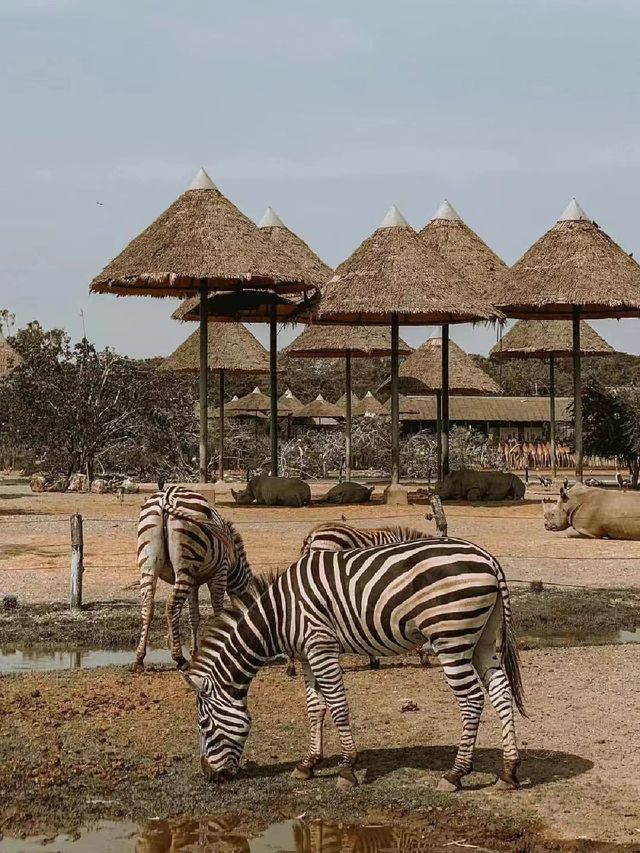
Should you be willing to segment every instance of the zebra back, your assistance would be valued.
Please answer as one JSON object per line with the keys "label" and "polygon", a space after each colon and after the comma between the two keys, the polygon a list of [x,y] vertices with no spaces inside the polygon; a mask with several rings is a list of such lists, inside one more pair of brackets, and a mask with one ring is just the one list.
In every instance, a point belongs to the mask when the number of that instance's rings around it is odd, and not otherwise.
{"label": "zebra back", "polygon": [[338,551],[382,545],[405,541],[410,541],[428,538],[423,531],[402,526],[398,526],[369,529],[361,529],[345,523],[338,523],[330,522],[320,524],[305,537],[301,550],[301,557],[307,554],[312,550],[321,550]]}

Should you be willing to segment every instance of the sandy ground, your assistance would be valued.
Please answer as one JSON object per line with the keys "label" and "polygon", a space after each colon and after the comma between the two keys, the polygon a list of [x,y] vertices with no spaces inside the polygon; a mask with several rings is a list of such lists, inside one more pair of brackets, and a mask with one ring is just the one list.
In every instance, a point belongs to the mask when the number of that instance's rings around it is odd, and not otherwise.
{"label": "sandy ground", "polygon": [[[387,661],[378,674],[348,661],[346,679],[367,783],[348,795],[339,793],[327,778],[304,785],[290,781],[288,772],[307,739],[300,680],[285,679],[280,665],[266,668],[249,694],[254,722],[243,778],[220,791],[207,786],[198,774],[193,699],[174,672],[151,672],[137,676],[118,670],[23,675],[0,680],[0,829],[63,825],[90,817],[125,817],[254,810],[267,820],[306,812],[311,817],[366,817],[373,809],[388,814],[421,814],[428,809],[468,807],[478,820],[509,820],[540,825],[549,837],[627,842],[640,851],[639,686],[640,646],[604,646],[523,651],[523,667],[531,719],[518,722],[524,752],[523,789],[515,795],[502,795],[488,786],[497,767],[499,736],[491,708],[486,708],[476,772],[469,780],[469,790],[444,802],[434,792],[440,774],[451,761],[460,726],[457,710],[439,671]],[[136,597],[135,526],[143,495],[129,496],[120,504],[114,496],[31,494],[23,484],[0,486],[0,595],[16,594],[21,602],[60,602],[68,598],[69,515],[78,510],[85,519],[85,602]],[[477,541],[498,556],[514,589],[531,580],[590,587],[591,602],[600,587],[640,589],[640,542],[593,541],[544,532],[538,492],[528,500],[511,506],[447,505],[450,533]],[[299,510],[236,507],[228,502],[227,489],[214,489],[221,511],[238,525],[255,568],[281,567],[296,557],[303,536],[315,523],[344,516],[360,525],[409,524],[433,533],[433,523],[424,519],[428,506],[388,507],[377,504],[354,507],[313,506]],[[419,712],[400,713],[403,699],[417,701]],[[326,486],[314,483],[314,495],[326,491]],[[603,595],[603,607],[616,606]]]}

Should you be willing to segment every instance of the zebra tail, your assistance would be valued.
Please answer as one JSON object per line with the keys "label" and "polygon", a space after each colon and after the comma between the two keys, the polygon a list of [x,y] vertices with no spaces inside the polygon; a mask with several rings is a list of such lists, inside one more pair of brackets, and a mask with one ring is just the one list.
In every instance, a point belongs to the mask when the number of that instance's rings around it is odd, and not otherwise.
{"label": "zebra tail", "polygon": [[513,626],[511,606],[509,592],[503,570],[499,563],[495,561],[496,568],[503,609],[502,661],[516,707],[521,715],[526,718],[527,716],[524,699],[524,688],[521,675],[520,660],[515,632]]}

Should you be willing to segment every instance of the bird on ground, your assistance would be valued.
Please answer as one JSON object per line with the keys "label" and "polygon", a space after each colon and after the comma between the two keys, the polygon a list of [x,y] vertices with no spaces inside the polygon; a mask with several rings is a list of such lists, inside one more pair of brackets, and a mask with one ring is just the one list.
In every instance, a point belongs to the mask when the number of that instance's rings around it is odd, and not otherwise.
{"label": "bird on ground", "polygon": [[585,485],[592,487],[603,487],[604,483],[600,480],[594,477],[590,477],[585,480]]}
{"label": "bird on ground", "polygon": [[538,478],[541,484],[544,488],[550,488],[552,484],[552,480],[551,478],[540,475],[538,475]]}
{"label": "bird on ground", "polygon": [[568,477],[565,477],[563,481],[563,486],[565,490],[567,490],[569,486],[569,482]]}

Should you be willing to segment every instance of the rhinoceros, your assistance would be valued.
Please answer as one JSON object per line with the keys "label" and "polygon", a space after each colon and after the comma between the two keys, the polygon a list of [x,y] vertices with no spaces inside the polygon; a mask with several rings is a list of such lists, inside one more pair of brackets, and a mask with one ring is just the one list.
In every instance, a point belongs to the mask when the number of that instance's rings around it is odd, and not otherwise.
{"label": "rhinoceros", "polygon": [[368,502],[370,499],[375,487],[368,488],[358,483],[352,482],[345,482],[334,485],[321,500],[326,503],[339,504],[358,504]]}
{"label": "rhinoceros", "polygon": [[311,497],[311,490],[307,483],[297,478],[275,477],[267,475],[259,475],[251,479],[242,493],[231,490],[234,500],[240,504],[251,504],[254,500],[259,504],[270,506],[277,506],[300,507],[309,504]]}
{"label": "rhinoceros", "polygon": [[544,522],[545,528],[550,531],[562,531],[571,527],[583,536],[590,538],[605,538],[623,540],[640,540],[640,492],[628,491],[612,491],[602,488],[590,487],[579,483],[568,489],[561,488],[559,500],[554,504],[543,502]]}
{"label": "rhinoceros", "polygon": [[460,469],[449,474],[446,478],[435,485],[435,492],[444,500],[491,501],[496,500],[523,499],[525,492],[525,484],[516,474],[498,471],[480,471],[468,469]]}

